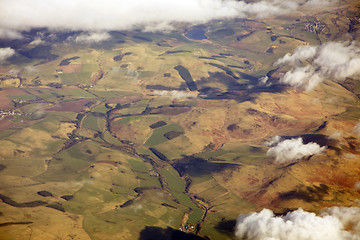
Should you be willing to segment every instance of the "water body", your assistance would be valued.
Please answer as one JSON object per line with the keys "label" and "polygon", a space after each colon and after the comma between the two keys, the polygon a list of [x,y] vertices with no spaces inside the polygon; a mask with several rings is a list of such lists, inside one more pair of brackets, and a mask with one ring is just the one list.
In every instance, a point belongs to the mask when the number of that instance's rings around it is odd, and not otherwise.
{"label": "water body", "polygon": [[186,33],[185,32],[185,36],[189,38],[190,39],[195,40],[199,40],[208,39],[206,35],[205,34],[205,30],[204,30],[200,28],[195,28],[193,29],[192,29]]}

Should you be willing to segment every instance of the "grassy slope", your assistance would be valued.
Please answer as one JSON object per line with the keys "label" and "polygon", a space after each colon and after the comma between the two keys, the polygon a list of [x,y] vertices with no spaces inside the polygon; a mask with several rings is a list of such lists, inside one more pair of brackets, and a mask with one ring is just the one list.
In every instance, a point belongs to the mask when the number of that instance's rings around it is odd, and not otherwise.
{"label": "grassy slope", "polygon": [[[30,103],[16,109],[22,114],[11,120],[2,119],[2,124],[15,123],[20,124],[0,132],[0,163],[7,168],[0,171],[0,180],[4,186],[0,192],[18,202],[45,201],[61,204],[66,213],[43,206],[35,209],[14,208],[2,203],[0,219],[4,222],[24,220],[21,216],[34,223],[32,237],[55,238],[65,238],[64,233],[74,234],[81,239],[138,239],[140,231],[147,226],[171,227],[176,229],[180,226],[185,212],[190,213],[187,223],[196,224],[202,217],[203,211],[188,195],[197,195],[200,203],[207,207],[213,206],[209,212],[200,232],[214,239],[233,238],[232,232],[227,228],[221,228],[220,221],[233,223],[238,214],[256,210],[258,206],[272,207],[278,209],[297,206],[311,209],[312,205],[301,199],[283,201],[277,205],[272,201],[278,192],[298,190],[294,184],[299,182],[306,187],[313,187],[309,175],[297,173],[307,171],[311,163],[305,162],[288,169],[286,173],[271,164],[263,144],[264,140],[275,135],[293,135],[312,132],[326,119],[329,123],[329,132],[344,131],[346,137],[353,137],[351,130],[359,118],[357,99],[335,83],[327,81],[312,92],[287,91],[280,93],[258,93],[254,101],[241,103],[233,99],[211,100],[195,99],[190,101],[155,96],[145,87],[151,85],[161,85],[168,88],[183,88],[185,83],[173,67],[181,65],[187,68],[199,89],[209,87],[221,93],[233,90],[233,86],[249,82],[242,73],[258,77],[273,69],[272,63],[285,54],[306,43],[317,44],[321,41],[348,39],[342,34],[347,27],[347,19],[331,11],[316,18],[330,25],[332,18],[337,17],[338,26],[329,29],[330,37],[321,34],[317,36],[302,29],[306,19],[297,20],[293,17],[263,20],[271,29],[251,27],[248,23],[230,22],[214,23],[209,41],[193,42],[185,39],[178,34],[167,36],[143,33],[145,37],[150,37],[153,41],[145,41],[126,36],[126,44],[116,44],[109,48],[93,49],[61,48],[52,50],[62,56],[54,61],[35,66],[36,61],[29,62],[34,71],[23,71],[24,84],[33,85],[37,78],[43,86],[23,88],[26,92],[5,95],[11,100],[21,100]],[[129,107],[113,111],[113,126],[121,126],[115,133],[119,139],[131,141],[140,154],[146,154],[158,161],[154,166],[136,155],[129,155],[107,144],[123,147],[123,143],[105,130],[105,118],[90,112],[106,114],[110,109],[104,105],[110,98],[112,102],[128,103]],[[193,181],[185,194],[185,180],[169,164],[160,161],[147,149],[154,146],[173,162],[187,154],[206,159],[206,164],[194,168],[188,167],[186,174]],[[330,185],[329,197],[319,204],[327,204],[337,201],[350,201],[340,194],[341,186],[349,193],[346,198],[357,198],[355,190],[331,181],[338,175],[327,176],[314,165],[312,169],[323,177],[315,180]],[[84,98],[94,101],[94,106],[85,106],[78,112],[47,112],[43,110],[61,103]],[[151,114],[145,111],[148,107],[155,108],[175,104],[185,104],[191,106],[191,111],[175,114]],[[80,56],[71,63],[83,64],[79,73],[56,73],[60,60]],[[209,77],[215,72],[226,74],[224,70],[207,63],[213,63],[223,66],[232,65],[231,70],[238,79],[227,82]],[[23,225],[6,226],[4,240],[29,234]],[[66,87],[59,89],[44,86],[50,83],[61,83],[67,85],[96,85],[91,88]],[[168,141],[163,135],[171,130],[182,131],[185,134]],[[329,151],[327,157],[345,165],[357,166],[348,159],[339,159]],[[1,87],[20,85],[15,78],[1,82]],[[93,82],[95,74],[99,72],[99,62],[105,75],[97,82]],[[169,124],[156,129],[150,129],[150,125],[161,120]],[[343,151],[351,151],[345,137],[339,142]],[[49,198],[42,197],[35,192],[43,190],[51,192],[54,196]],[[118,63],[112,58],[120,53],[131,52]],[[251,35],[238,41],[235,37],[246,31],[254,31]],[[155,172],[159,170],[162,180],[168,184],[163,190]],[[157,189],[145,190],[139,195],[133,190],[140,187],[149,187]],[[271,117],[279,117],[281,124],[275,125],[270,121]],[[238,128],[232,132],[227,129],[230,124],[237,124]],[[250,115],[248,109],[254,109],[262,114]],[[85,114],[80,124],[77,119],[78,113]],[[73,199],[65,201],[63,195],[74,195]],[[227,163],[237,164],[227,168],[219,167]],[[273,53],[265,53],[269,47],[275,47]],[[104,134],[94,138],[95,131],[99,131]],[[349,176],[355,174],[349,169],[344,169]],[[133,204],[119,207],[131,199]],[[329,163],[321,165],[331,171]],[[280,36],[274,41],[270,40],[273,35]],[[78,227],[74,229],[71,221],[75,221]],[[359,153],[351,149],[353,155],[357,157]],[[267,186],[274,178],[276,184]],[[169,46],[158,44],[161,40]],[[275,180],[281,175],[285,180]],[[322,159],[315,159],[318,164]]]}

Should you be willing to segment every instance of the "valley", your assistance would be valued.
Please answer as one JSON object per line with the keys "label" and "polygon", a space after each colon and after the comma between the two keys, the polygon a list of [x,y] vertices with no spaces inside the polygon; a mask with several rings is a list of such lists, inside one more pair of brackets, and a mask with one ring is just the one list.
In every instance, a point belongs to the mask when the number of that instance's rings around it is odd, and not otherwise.
{"label": "valley", "polygon": [[[294,66],[288,65],[276,65],[277,60],[301,46],[319,45],[329,42],[356,42],[359,38],[359,4],[348,0],[342,7],[315,12],[311,16],[297,13],[260,19],[240,18],[213,21],[195,26],[178,25],[176,30],[165,32],[149,32],[137,30],[109,31],[110,38],[96,42],[83,42],[73,41],[83,33],[76,31],[54,33],[47,29],[37,29],[21,32],[26,37],[14,41],[0,40],[1,47],[12,47],[17,53],[0,63],[0,239],[157,239],[150,236],[162,236],[164,240],[176,235],[180,239],[237,239],[234,232],[238,215],[269,208],[277,214],[284,214],[298,208],[317,213],[323,208],[334,206],[359,206],[360,192],[360,139],[356,127],[360,119],[359,84],[360,76],[355,74],[341,81],[327,77],[310,91],[286,85],[281,79]],[[280,136],[283,141],[301,138],[303,145],[314,143],[323,148],[320,154],[309,154],[290,162],[276,162],[276,156],[268,154],[275,136]],[[30,44],[40,33],[45,43],[35,46]],[[300,64],[311,64],[313,60],[301,59]]]}

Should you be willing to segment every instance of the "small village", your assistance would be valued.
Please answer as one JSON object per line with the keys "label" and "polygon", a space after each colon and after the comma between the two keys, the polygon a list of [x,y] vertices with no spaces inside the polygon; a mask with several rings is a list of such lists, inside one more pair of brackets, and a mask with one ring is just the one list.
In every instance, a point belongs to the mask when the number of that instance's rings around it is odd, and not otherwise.
{"label": "small village", "polygon": [[[11,116],[18,115],[22,115],[22,114],[16,111],[12,110],[0,110],[0,119],[4,118],[2,117]],[[26,113],[28,114],[24,114],[26,115],[30,115],[30,113]]]}
{"label": "small village", "polygon": [[326,29],[326,24],[324,22],[318,21],[311,21],[313,22],[309,22],[305,24],[305,30],[311,32],[318,34],[322,32],[325,27]]}

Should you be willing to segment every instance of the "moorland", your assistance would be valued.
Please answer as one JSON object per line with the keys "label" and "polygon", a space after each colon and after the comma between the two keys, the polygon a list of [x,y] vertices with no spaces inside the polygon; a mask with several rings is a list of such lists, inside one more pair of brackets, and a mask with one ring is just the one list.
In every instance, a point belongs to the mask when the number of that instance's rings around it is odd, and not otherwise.
{"label": "moorland", "polygon": [[[179,30],[168,32],[116,31],[110,32],[111,38],[101,42],[87,43],[73,43],[66,40],[80,32],[60,32],[55,40],[47,29],[37,29],[22,33],[26,38],[13,41],[1,40],[2,47],[13,47],[18,53],[0,64],[0,239],[146,239],[153,234],[159,236],[177,235],[180,239],[236,239],[233,230],[238,214],[269,208],[279,214],[301,207],[306,210],[316,212],[322,207],[337,205],[355,206],[360,196],[359,188],[354,187],[360,179],[360,142],[353,130],[360,117],[358,76],[338,82],[327,79],[310,92],[287,86],[278,80],[287,71],[286,67],[274,66],[275,61],[300,46],[321,44],[332,41],[351,41],[360,39],[359,5],[349,3],[337,9],[317,12],[310,16],[293,15],[257,20],[248,19],[218,20],[199,26],[179,26]],[[326,147],[325,153],[287,164],[276,163],[267,153],[269,146],[265,144],[274,136],[293,138],[301,136],[305,142],[314,142]],[[35,46],[29,44],[35,37],[37,32],[41,32],[45,43]],[[263,77],[268,77],[268,86],[261,83]]]}

